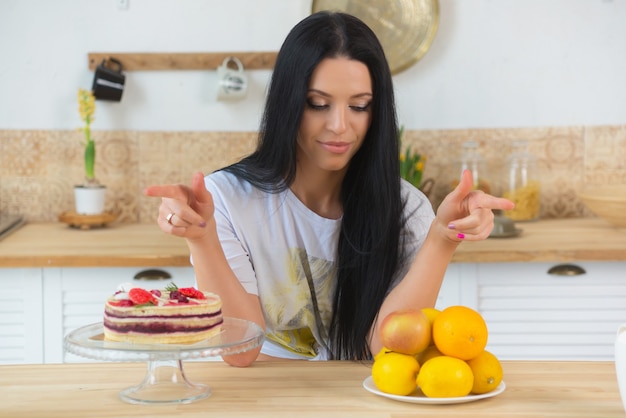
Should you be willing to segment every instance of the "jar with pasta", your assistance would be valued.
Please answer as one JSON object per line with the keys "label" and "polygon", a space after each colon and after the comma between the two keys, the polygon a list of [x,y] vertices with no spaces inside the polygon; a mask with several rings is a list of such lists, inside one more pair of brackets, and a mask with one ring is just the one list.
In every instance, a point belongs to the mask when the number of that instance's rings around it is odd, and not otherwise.
{"label": "jar with pasta", "polygon": [[540,195],[541,187],[540,182],[537,176],[537,165],[536,158],[528,152],[528,142],[525,140],[515,140],[512,145],[512,152],[505,165],[505,172],[502,196],[516,203],[513,210],[504,211],[503,215],[514,221],[531,221],[539,218],[540,208]]}

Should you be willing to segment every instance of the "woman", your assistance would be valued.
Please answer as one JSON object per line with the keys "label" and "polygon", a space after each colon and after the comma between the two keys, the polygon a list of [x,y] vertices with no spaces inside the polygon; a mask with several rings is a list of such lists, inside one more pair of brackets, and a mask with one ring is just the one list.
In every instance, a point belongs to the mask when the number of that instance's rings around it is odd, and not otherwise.
{"label": "woman", "polygon": [[367,359],[382,348],[377,329],[383,317],[395,310],[433,306],[453,252],[462,240],[486,239],[493,225],[492,209],[511,209],[511,202],[471,190],[471,173],[465,172],[458,187],[442,203],[435,217],[426,196],[399,177],[397,126],[391,74],[381,46],[373,32],[360,20],[347,14],[320,12],[307,17],[291,30],[279,52],[272,77],[256,150],[243,160],[207,176],[196,173],[190,187],[182,185],[151,186],[145,194],[162,198],[158,219],[162,231],[187,239],[199,288],[217,293],[222,297],[224,315],[255,321],[267,331],[263,348],[224,358],[230,365],[245,366],[257,359],[285,358],[318,359]]}

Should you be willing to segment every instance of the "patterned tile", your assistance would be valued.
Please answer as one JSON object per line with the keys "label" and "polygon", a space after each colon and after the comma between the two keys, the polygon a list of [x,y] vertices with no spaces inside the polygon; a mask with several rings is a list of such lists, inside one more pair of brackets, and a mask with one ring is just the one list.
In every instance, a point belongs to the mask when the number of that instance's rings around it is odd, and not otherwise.
{"label": "patterned tile", "polygon": [[585,128],[585,173],[584,184],[626,184],[626,126],[602,126]]}
{"label": "patterned tile", "polygon": [[[580,217],[593,216],[576,196],[576,189],[586,184],[626,184],[626,126],[599,126],[595,127],[564,127],[406,131],[402,142],[427,156],[425,177],[436,180],[431,200],[436,208],[459,175],[457,164],[464,141],[473,140],[478,142],[480,152],[489,164],[488,177],[495,194],[499,194],[499,184],[502,178],[503,163],[510,152],[512,142],[517,139],[527,139],[531,153],[538,159],[537,171],[542,184],[540,217],[545,218]],[[161,200],[143,196],[143,188],[153,184],[189,183],[194,171],[208,173],[233,162],[252,151],[256,143],[256,132],[158,132],[98,131],[94,133],[97,143],[96,176],[107,188],[106,209],[118,215],[118,222],[154,223]],[[0,211],[22,214],[30,221],[56,221],[60,213],[74,208],[73,186],[82,182],[84,176],[82,134],[77,131],[0,130]]]}
{"label": "patterned tile", "polygon": [[182,182],[183,147],[181,143],[186,133],[176,132],[141,132],[137,134],[140,154],[138,171],[139,169],[139,222],[146,223],[154,222],[158,213],[160,199],[143,196],[143,189],[149,185],[164,184],[173,184]]}
{"label": "patterned tile", "polygon": [[[148,185],[161,184],[189,184],[194,173],[200,171],[206,174],[235,161],[252,150],[256,137],[256,133],[208,132],[179,132],[175,133],[141,133],[139,142],[141,151],[140,174],[141,191]],[[145,197],[141,194],[139,216],[140,222],[152,222],[158,214],[159,199]]]}
{"label": "patterned tile", "polygon": [[424,176],[435,179],[435,189],[431,197],[434,206],[438,207],[445,196],[451,189],[452,182],[458,178],[460,171],[458,162],[461,157],[462,145],[465,141],[472,140],[478,142],[478,151],[486,161],[488,169],[486,177],[491,185],[493,194],[500,195],[502,181],[505,177],[505,162],[512,149],[511,145],[514,140],[524,139],[528,141],[529,152],[537,159],[537,175],[542,185],[540,218],[571,217],[580,216],[582,207],[575,194],[575,186],[582,181],[582,171],[584,159],[583,129],[579,127],[567,127],[563,128],[523,128],[435,131],[408,131],[403,142],[428,156]]}
{"label": "patterned tile", "polygon": [[45,176],[46,172],[47,150],[48,131],[19,131],[8,131],[3,142],[2,153],[0,157],[0,175],[5,176],[11,176],[28,177],[32,178]]}

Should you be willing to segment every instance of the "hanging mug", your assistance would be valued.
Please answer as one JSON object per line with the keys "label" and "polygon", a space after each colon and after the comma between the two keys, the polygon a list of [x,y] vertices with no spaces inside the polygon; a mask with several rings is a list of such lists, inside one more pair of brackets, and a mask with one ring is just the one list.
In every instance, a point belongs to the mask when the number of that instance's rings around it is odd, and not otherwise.
{"label": "hanging mug", "polygon": [[121,101],[123,91],[125,82],[125,76],[122,72],[122,66],[121,62],[113,58],[103,59],[101,64],[96,67],[92,88],[95,99],[100,100]]}
{"label": "hanging mug", "polygon": [[[230,56],[225,58],[221,66],[217,68],[218,87],[217,98],[219,100],[238,100],[244,98],[247,93],[248,84],[247,75],[245,74],[243,65],[239,59],[235,57]],[[235,64],[236,68],[231,68],[230,64]]]}

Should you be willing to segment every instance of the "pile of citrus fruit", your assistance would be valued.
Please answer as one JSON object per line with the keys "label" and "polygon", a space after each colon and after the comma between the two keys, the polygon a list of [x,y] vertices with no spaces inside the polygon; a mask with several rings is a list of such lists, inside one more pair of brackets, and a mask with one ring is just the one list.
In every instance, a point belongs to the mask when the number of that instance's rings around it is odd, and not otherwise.
{"label": "pile of citrus fruit", "polygon": [[372,378],[377,388],[383,392],[403,396],[410,395],[419,388],[425,396],[435,398],[463,397],[471,393],[478,394],[488,393],[496,388],[502,380],[503,372],[501,364],[497,357],[485,349],[488,337],[488,331],[485,319],[476,311],[466,306],[453,306],[440,310],[431,308],[393,312],[383,319],[380,328],[380,335],[383,348],[374,358],[372,369]]}

